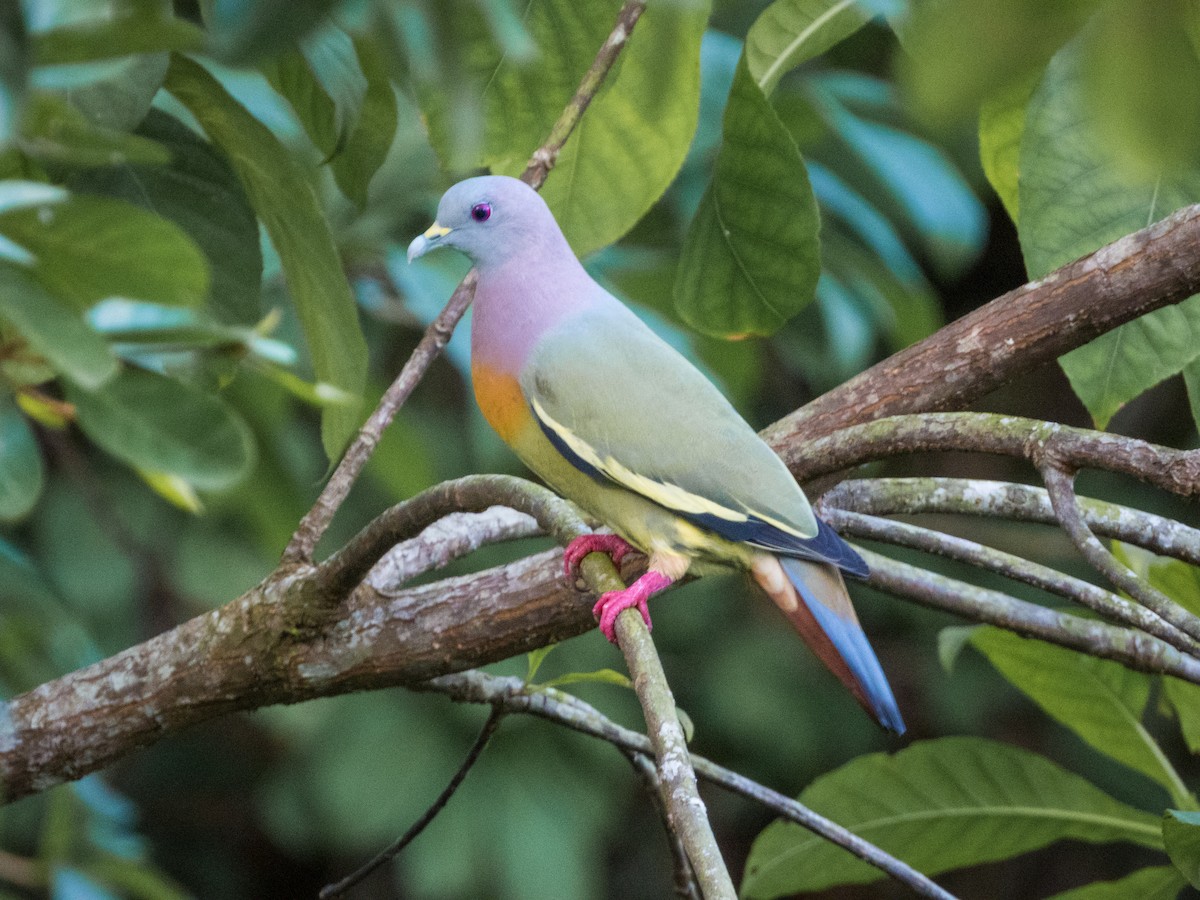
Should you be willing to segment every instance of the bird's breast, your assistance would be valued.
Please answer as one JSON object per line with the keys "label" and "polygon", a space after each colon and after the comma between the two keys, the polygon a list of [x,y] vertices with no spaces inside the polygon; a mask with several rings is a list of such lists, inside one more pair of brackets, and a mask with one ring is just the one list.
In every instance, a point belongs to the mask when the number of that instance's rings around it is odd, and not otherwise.
{"label": "bird's breast", "polygon": [[532,424],[532,418],[516,377],[508,372],[494,368],[475,359],[472,364],[472,381],[477,402],[487,421],[506,443],[514,446],[522,431]]}

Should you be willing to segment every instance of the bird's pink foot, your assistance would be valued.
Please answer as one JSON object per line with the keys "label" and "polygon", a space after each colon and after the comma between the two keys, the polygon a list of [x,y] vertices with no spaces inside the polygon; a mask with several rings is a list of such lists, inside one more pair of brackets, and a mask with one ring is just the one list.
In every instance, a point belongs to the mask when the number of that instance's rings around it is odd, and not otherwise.
{"label": "bird's pink foot", "polygon": [[636,582],[624,590],[605,593],[599,599],[593,609],[593,616],[598,620],[600,630],[611,643],[616,643],[615,626],[616,619],[625,609],[633,607],[639,611],[648,629],[652,627],[647,605],[649,597],[672,584],[672,579],[661,573],[651,570],[642,575]]}
{"label": "bird's pink foot", "polygon": [[564,569],[567,580],[573,584],[579,576],[579,567],[585,557],[592,552],[602,552],[610,556],[614,564],[618,566],[627,553],[636,552],[632,545],[616,534],[589,534],[573,539],[564,551]]}

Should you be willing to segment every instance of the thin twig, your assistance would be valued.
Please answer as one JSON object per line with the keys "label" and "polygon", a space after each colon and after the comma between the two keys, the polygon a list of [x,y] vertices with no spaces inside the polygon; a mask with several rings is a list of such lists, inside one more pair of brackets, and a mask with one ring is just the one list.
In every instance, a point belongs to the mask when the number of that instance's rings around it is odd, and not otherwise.
{"label": "thin twig", "polygon": [[1159,488],[1186,497],[1200,495],[1200,451],[1183,451],[1131,438],[1032,419],[985,413],[933,413],[918,415],[895,416],[847,428],[811,441],[799,441],[775,448],[801,481],[833,473],[874,460],[917,452],[956,451],[991,453],[1027,459],[1037,466],[1052,447],[1056,462],[1079,469],[1087,468],[1127,475]]}
{"label": "thin twig", "polygon": [[685,900],[703,900],[696,878],[681,838],[671,826],[667,810],[661,794],[661,783],[653,759],[645,754],[628,751],[622,751],[641,780],[651,802],[663,822],[665,832],[675,863],[675,894]]}
{"label": "thin twig", "polygon": [[[843,481],[820,497],[816,504],[817,510],[844,509],[876,516],[948,513],[1008,519],[1059,526],[1046,489],[1030,485],[986,480],[936,477],[855,479]],[[1200,566],[1200,531],[1169,518],[1092,498],[1079,497],[1078,501],[1085,523],[1096,535],[1117,540]]]}
{"label": "thin twig", "polygon": [[888,593],[933,608],[953,613],[968,619],[994,625],[1101,658],[1114,660],[1134,670],[1172,675],[1200,685],[1200,662],[1159,639],[1145,633],[1074,615],[1017,599],[1001,592],[965,583],[859,548],[871,569],[869,584]]}
{"label": "thin twig", "polygon": [[359,883],[378,867],[394,858],[426,828],[448,803],[478,759],[497,729],[506,711],[501,706],[495,705],[478,736],[461,765],[443,791],[425,812],[400,838],[358,869],[336,883],[325,886],[318,895],[321,900],[342,896],[349,889]]}
{"label": "thin twig", "polygon": [[[283,554],[283,561],[291,563],[311,561],[316,546],[351,489],[389,424],[446,345],[473,298],[477,274],[472,270],[454,292],[444,308],[426,330],[414,351],[350,445],[313,506],[303,517]],[[552,128],[546,142],[533,153],[522,178],[536,189],[540,188],[566,142],[619,56],[645,7],[645,0],[627,0],[618,13],[616,24],[584,76],[579,87]]]}
{"label": "thin twig", "polygon": [[966,539],[909,524],[844,510],[824,508],[824,516],[827,522],[845,536],[864,538],[932,553],[990,571],[1075,601],[1113,621],[1139,628],[1169,643],[1181,651],[1200,658],[1200,643],[1164,620],[1153,612],[1088,582],[1069,576],[1054,569]]}
{"label": "thin twig", "polygon": [[[517,678],[497,676],[475,670],[437,677],[413,688],[441,693],[458,702],[501,704],[509,712],[530,714],[608,742],[625,752],[653,753],[649,738],[614,723],[593,707],[577,697],[554,689],[541,688],[532,692]],[[940,887],[926,876],[840,825],[795,800],[696,754],[691,754],[690,759],[697,774],[706,781],[749,799],[846,850],[910,889],[919,896],[944,900],[955,900],[954,896]]]}
{"label": "thin twig", "polygon": [[1052,505],[1060,523],[1087,561],[1119,588],[1166,621],[1193,637],[1200,637],[1200,618],[1187,611],[1173,600],[1144,581],[1123,565],[1107,550],[1087,527],[1081,515],[1073,488],[1074,472],[1048,460],[1040,468]]}
{"label": "thin twig", "polygon": [[440,569],[484,546],[535,537],[545,533],[532,517],[503,506],[495,506],[482,512],[460,512],[450,513],[432,524],[416,536],[400,542],[390,549],[371,570],[366,581],[383,596],[392,596],[415,577]]}
{"label": "thin twig", "polygon": [[[706,900],[736,900],[736,893],[708,820],[704,803],[700,797],[686,742],[670,688],[648,629],[636,609],[626,609],[617,618],[615,628],[618,644],[624,656],[644,715],[653,749],[670,827],[679,835]],[[590,587],[598,593],[624,588],[610,559],[604,553],[594,552],[583,559],[581,570]]]}

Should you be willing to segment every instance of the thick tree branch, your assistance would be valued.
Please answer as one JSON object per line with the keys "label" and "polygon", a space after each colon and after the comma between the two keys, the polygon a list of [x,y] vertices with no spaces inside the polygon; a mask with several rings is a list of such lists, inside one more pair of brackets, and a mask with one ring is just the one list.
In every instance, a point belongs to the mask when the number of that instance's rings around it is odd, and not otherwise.
{"label": "thick tree branch", "polygon": [[775,446],[788,445],[850,425],[898,414],[961,408],[1006,382],[1152,310],[1174,304],[1200,291],[1200,205],[1184,208],[1142,230],[1122,238],[1050,274],[1007,293],[882,362],[771,426],[763,435]]}

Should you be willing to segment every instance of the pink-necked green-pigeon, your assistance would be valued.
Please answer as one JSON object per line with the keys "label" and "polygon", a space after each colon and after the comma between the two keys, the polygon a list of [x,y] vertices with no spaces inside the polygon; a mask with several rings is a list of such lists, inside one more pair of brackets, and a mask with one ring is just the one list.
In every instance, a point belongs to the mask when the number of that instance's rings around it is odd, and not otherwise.
{"label": "pink-necked green-pigeon", "polygon": [[476,397],[485,417],[515,453],[553,488],[596,516],[615,532],[578,538],[565,551],[568,578],[586,554],[599,549],[618,559],[632,547],[648,556],[648,571],[627,589],[602,595],[594,610],[604,634],[613,641],[615,620],[622,610],[635,606],[649,624],[646,600],[685,575],[732,569],[748,570],[824,663],[885,728],[900,733],[905,726],[887,680],[853,610],[841,573],[863,578],[869,572],[863,559],[812,512],[808,501],[783,463],[698,370],[588,275],[574,255],[542,197],[521,181],[497,175],[467,179],[450,188],[440,201],[436,223],[409,245],[409,261],[439,247],[454,247],[472,259],[478,274],[472,326],[472,376]]}

